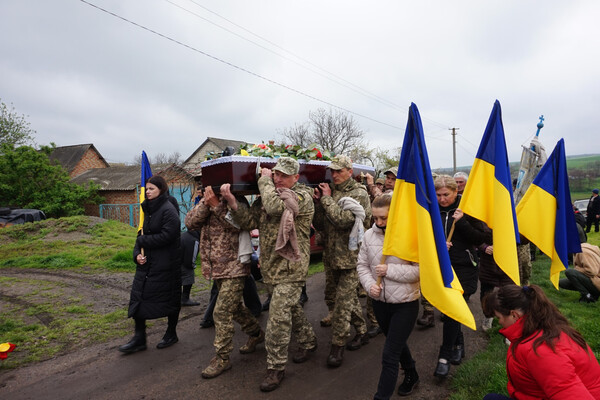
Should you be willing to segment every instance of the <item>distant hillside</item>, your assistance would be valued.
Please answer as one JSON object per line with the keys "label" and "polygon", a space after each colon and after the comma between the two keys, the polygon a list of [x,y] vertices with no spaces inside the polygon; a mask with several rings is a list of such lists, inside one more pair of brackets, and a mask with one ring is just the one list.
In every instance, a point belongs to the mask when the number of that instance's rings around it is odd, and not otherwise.
{"label": "distant hillside", "polygon": [[[586,169],[592,165],[588,166],[588,164],[593,164],[598,163],[600,166],[600,154],[584,154],[582,155],[577,155],[567,156],[567,168],[570,169],[578,168],[581,169]],[[440,174],[444,174],[453,175],[453,168],[440,168],[438,169],[434,169],[433,172]],[[512,172],[516,174],[520,164],[520,161],[521,160],[509,163]],[[457,167],[457,171],[463,171],[468,173],[472,166],[461,166]],[[600,176],[600,169],[598,172]]]}

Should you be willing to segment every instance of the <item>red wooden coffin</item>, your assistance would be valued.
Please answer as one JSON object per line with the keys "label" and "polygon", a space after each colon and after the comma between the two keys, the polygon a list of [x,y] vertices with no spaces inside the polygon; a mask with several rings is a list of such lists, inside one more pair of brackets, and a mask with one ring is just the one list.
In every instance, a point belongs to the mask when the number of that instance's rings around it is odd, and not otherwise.
{"label": "red wooden coffin", "polygon": [[[203,186],[211,186],[215,189],[219,188],[222,184],[227,183],[231,184],[232,191],[245,194],[258,193],[257,178],[257,169],[266,168],[271,168],[275,166],[277,159],[249,156],[228,156],[206,161],[201,163],[202,181]],[[312,187],[316,187],[320,182],[331,182],[331,172],[327,167],[331,161],[319,161],[313,160],[309,161],[299,160],[299,182],[303,183]],[[353,164],[353,173],[356,180],[361,182],[362,176],[367,173],[374,175],[375,168],[358,164]]]}

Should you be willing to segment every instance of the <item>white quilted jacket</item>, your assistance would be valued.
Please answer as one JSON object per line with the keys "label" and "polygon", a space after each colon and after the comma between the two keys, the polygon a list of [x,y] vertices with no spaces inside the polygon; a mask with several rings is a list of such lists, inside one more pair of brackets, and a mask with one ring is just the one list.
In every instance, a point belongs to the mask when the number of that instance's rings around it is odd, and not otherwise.
{"label": "white quilted jacket", "polygon": [[[419,264],[411,262],[392,256],[388,256],[385,262],[388,266],[387,274],[382,280],[382,290],[380,296],[376,300],[391,303],[403,303],[413,301],[420,297],[419,271]],[[357,269],[361,284],[369,294],[371,286],[376,284],[377,277],[375,271],[375,267],[379,264],[381,260],[384,237],[383,230],[373,224],[372,228],[365,232],[359,253],[358,260]]]}

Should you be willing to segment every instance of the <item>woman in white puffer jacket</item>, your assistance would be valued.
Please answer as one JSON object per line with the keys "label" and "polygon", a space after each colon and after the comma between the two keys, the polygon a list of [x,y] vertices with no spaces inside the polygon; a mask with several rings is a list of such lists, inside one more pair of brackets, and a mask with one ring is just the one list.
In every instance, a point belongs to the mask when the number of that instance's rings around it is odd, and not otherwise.
{"label": "woman in white puffer jacket", "polygon": [[[377,390],[374,399],[389,399],[393,394],[398,377],[399,363],[404,371],[404,379],[398,390],[398,395],[405,396],[410,394],[420,381],[407,342],[415,324],[418,315],[420,292],[418,263],[414,263],[391,256],[386,257],[385,264],[381,264],[382,250],[391,196],[386,194],[376,198],[372,205],[372,214],[375,222],[372,228],[365,232],[359,254],[357,268],[360,281],[370,297],[374,299],[373,306],[376,318],[386,337],[382,358],[382,368]],[[377,284],[377,277],[381,277],[381,285]]]}

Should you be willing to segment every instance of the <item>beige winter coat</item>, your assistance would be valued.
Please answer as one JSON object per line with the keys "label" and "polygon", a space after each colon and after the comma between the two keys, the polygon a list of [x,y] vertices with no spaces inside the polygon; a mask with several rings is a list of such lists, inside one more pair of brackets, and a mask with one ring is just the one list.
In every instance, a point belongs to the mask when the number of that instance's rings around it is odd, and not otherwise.
{"label": "beige winter coat", "polygon": [[574,268],[589,277],[596,288],[600,291],[600,247],[586,243],[581,243],[582,253],[578,253],[574,254],[573,261]]}

